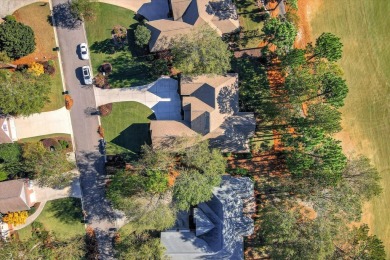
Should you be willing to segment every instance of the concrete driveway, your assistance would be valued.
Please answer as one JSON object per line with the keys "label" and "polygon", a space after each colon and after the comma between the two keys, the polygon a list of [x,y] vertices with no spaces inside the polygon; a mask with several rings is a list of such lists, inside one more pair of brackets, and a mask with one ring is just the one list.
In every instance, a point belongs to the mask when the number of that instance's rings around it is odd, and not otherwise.
{"label": "concrete driveway", "polygon": [[66,110],[64,106],[63,108],[56,110],[48,112],[38,113],[40,114],[34,114],[28,117],[23,117],[15,118],[16,135],[18,139],[28,138],[31,137],[52,134],[57,133],[72,134],[72,128],[70,118],[70,114],[68,110]]}
{"label": "concrete driveway", "polygon": [[1,0],[0,3],[0,18],[2,18],[6,16],[6,15],[10,15],[18,9],[26,5],[33,4],[31,3],[38,2],[48,2],[48,0]]}
{"label": "concrete driveway", "polygon": [[107,3],[129,9],[143,16],[150,21],[168,18],[169,8],[168,4],[168,0],[100,0],[99,2]]}
{"label": "concrete driveway", "polygon": [[95,95],[97,106],[110,103],[129,101],[135,101],[143,104],[149,107],[154,112],[157,119],[162,120],[181,120],[181,101],[178,92],[178,82],[175,80],[167,77],[163,77],[150,84],[142,86],[116,89],[105,89],[95,88]]}

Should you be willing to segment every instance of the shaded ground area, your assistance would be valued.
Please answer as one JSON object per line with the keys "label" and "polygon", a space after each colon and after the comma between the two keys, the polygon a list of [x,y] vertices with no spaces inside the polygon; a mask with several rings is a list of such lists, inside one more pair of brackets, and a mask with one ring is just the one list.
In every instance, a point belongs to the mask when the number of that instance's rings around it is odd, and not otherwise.
{"label": "shaded ground area", "polygon": [[[85,231],[83,221],[83,216],[81,206],[81,200],[76,198],[65,198],[47,202],[42,212],[36,221],[41,222],[44,226],[46,230],[54,232],[59,238],[64,238],[64,239],[73,237],[76,235],[84,235]],[[19,237],[21,240],[26,239],[31,236],[31,225],[18,231]]]}
{"label": "shaded ground area", "polygon": [[315,1],[302,1],[307,3],[307,18],[312,30],[312,39],[316,38],[323,32],[330,32],[340,37],[344,45],[343,50],[343,57],[339,62],[344,71],[344,75],[347,81],[349,92],[345,102],[345,106],[341,109],[343,130],[336,137],[342,140],[343,149],[347,154],[352,152],[361,153],[370,158],[382,177],[383,193],[373,200],[363,213],[363,221],[369,224],[370,230],[384,242],[386,252],[389,258],[390,252],[390,141],[388,136],[390,129],[390,109],[389,105],[390,99],[390,49],[388,45],[390,21],[389,11],[390,7],[390,1],[348,0],[344,1],[330,0],[326,1],[317,0]]}
{"label": "shaded ground area", "polygon": [[36,45],[36,50],[32,53],[14,62],[14,64],[27,64],[39,61],[55,60],[56,73],[51,77],[52,82],[51,87],[51,92],[49,96],[50,102],[43,108],[42,112],[50,111],[58,109],[64,106],[64,100],[62,94],[63,89],[57,53],[52,49],[56,46],[53,28],[48,21],[48,17],[50,14],[50,8],[48,3],[42,2],[37,2],[21,8],[15,11],[14,15],[18,21],[30,26],[34,30]]}
{"label": "shaded ground area", "polygon": [[[141,85],[151,82],[157,78],[150,77],[150,63],[144,55],[145,51],[136,46],[134,42],[134,31],[138,23],[135,19],[135,12],[113,5],[101,3],[96,3],[98,8],[96,21],[86,22],[86,29],[89,46],[92,65],[95,73],[97,73],[99,66],[105,62],[112,63],[113,70],[109,77],[109,82],[112,87],[117,88]],[[122,49],[115,46],[112,39],[111,31],[115,25],[121,25],[128,29],[128,40],[129,44]]]}
{"label": "shaded ground area", "polygon": [[114,103],[112,113],[108,116],[101,118],[103,128],[105,129],[105,138],[107,142],[107,154],[116,154],[127,153],[134,154],[139,152],[142,145],[146,144],[150,144],[149,125],[150,119],[154,119],[154,114],[148,107],[136,102],[121,102],[119,103]]}
{"label": "shaded ground area", "polygon": [[239,17],[240,26],[242,27],[240,35],[241,40],[239,41],[240,48],[250,48],[257,47],[259,42],[261,38],[263,23],[265,12],[260,9],[258,5],[256,0],[235,0],[234,2],[237,8],[238,13]]}

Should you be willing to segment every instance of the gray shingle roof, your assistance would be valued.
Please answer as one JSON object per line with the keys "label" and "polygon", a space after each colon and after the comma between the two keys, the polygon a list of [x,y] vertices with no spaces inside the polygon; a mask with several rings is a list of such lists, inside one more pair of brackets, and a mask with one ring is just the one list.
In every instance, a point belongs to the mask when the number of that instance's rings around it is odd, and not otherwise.
{"label": "gray shingle roof", "polygon": [[[176,260],[203,259],[243,259],[243,236],[247,236],[253,233],[254,227],[253,220],[243,213],[243,202],[253,197],[253,182],[248,178],[235,178],[225,175],[220,186],[213,190],[213,198],[208,202],[199,204],[195,211],[196,232],[188,230],[182,230],[178,232],[171,230],[161,233],[161,241],[167,250],[166,253],[171,259]],[[198,234],[198,223],[201,223],[200,231]]]}

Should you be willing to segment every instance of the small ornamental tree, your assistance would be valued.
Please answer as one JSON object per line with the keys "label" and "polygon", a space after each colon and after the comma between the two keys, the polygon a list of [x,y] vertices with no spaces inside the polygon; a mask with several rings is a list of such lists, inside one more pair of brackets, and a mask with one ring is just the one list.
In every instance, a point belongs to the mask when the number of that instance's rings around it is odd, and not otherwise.
{"label": "small ornamental tree", "polygon": [[112,31],[112,35],[113,34],[116,40],[122,42],[126,40],[127,34],[127,29],[124,27],[120,25],[115,25]]}
{"label": "small ornamental tree", "polygon": [[44,70],[44,66],[42,64],[35,62],[34,62],[30,64],[28,69],[27,71],[32,74],[38,76],[44,73],[45,72]]}
{"label": "small ornamental tree", "polygon": [[148,44],[149,41],[151,37],[151,33],[149,29],[145,26],[143,25],[138,25],[134,32],[135,36],[135,42],[138,46],[142,47]]}
{"label": "small ornamental tree", "polygon": [[287,48],[287,49],[291,48],[294,42],[295,38],[297,34],[297,30],[293,24],[287,21],[280,21],[282,20],[276,18],[272,18],[266,22],[262,30],[265,35],[267,42],[275,45],[279,48]]}
{"label": "small ornamental tree", "polygon": [[8,20],[1,24],[0,25],[0,51],[5,51],[10,58],[15,59],[25,56],[31,53],[35,50],[35,38],[33,30],[28,26],[16,21]]}

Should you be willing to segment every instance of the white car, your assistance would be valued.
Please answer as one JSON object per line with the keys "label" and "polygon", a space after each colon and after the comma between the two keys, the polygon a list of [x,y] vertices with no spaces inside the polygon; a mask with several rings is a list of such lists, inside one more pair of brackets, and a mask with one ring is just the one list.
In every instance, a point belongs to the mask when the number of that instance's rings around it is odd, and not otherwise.
{"label": "white car", "polygon": [[92,78],[90,72],[90,67],[88,66],[83,66],[82,69],[83,76],[84,82],[84,84],[89,85],[93,83]]}
{"label": "white car", "polygon": [[80,49],[81,57],[83,60],[87,60],[89,59],[89,55],[88,50],[86,43],[81,43],[80,45]]}

